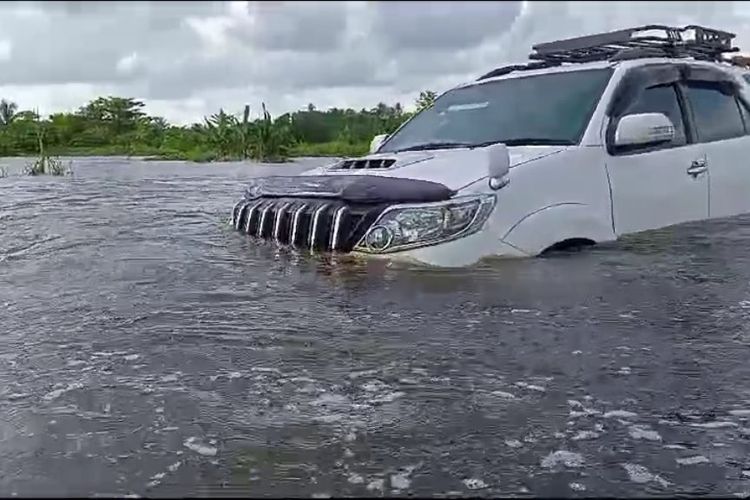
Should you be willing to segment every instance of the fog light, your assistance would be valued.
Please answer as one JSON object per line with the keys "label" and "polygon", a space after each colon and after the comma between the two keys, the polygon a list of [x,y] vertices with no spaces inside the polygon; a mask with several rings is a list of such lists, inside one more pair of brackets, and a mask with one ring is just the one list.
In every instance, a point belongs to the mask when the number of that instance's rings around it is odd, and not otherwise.
{"label": "fog light", "polygon": [[366,246],[375,251],[383,251],[390,245],[393,239],[393,235],[392,231],[385,227],[381,226],[376,226],[369,231],[365,239]]}

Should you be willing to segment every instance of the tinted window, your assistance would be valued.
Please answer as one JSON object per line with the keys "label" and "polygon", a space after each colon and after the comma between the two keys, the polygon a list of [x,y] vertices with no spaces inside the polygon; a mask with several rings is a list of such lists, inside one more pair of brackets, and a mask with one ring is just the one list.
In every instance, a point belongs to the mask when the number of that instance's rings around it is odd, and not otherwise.
{"label": "tinted window", "polygon": [[494,81],[451,90],[436,100],[433,106],[418,114],[388,140],[379,152],[390,152],[432,144],[445,143],[464,145],[474,145],[492,142],[505,142],[509,144],[575,144],[579,142],[592,113],[613,71],[609,69],[552,73]]}
{"label": "tinted window", "polygon": [[738,105],[734,96],[722,93],[716,85],[699,83],[688,83],[687,88],[687,94],[693,113],[696,128],[699,142],[707,142],[725,139],[744,135],[744,128]]}
{"label": "tinted window", "polygon": [[647,113],[661,113],[666,115],[672,122],[675,128],[675,136],[670,145],[675,146],[684,145],[686,142],[685,129],[682,112],[680,107],[676,90],[673,85],[651,87],[645,90],[640,94],[639,98],[628,107],[624,115]]}

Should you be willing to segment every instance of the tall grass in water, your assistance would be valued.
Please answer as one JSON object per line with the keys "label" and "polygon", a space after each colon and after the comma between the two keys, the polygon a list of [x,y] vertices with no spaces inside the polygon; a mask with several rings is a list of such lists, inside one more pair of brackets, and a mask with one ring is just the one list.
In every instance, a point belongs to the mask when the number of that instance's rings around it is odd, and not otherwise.
{"label": "tall grass in water", "polygon": [[38,146],[38,150],[39,157],[30,163],[26,165],[24,172],[27,175],[32,176],[45,175],[62,176],[72,173],[72,162],[64,163],[58,158],[50,157],[45,148],[46,128],[39,120],[39,116],[37,112],[36,117],[36,127]]}
{"label": "tall grass in water", "polygon": [[0,178],[4,178],[8,176],[8,172],[6,168],[1,166],[0,167]]}

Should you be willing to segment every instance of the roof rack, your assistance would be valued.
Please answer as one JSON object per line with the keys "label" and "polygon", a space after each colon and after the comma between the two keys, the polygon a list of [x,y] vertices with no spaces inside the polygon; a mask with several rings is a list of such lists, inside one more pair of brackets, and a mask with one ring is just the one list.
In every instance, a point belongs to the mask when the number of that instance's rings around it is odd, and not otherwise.
{"label": "roof rack", "polygon": [[[731,42],[735,34],[695,25],[691,25],[680,28],[661,25],[647,25],[638,27],[539,44],[532,46],[533,51],[529,56],[530,59],[550,63],[580,63],[607,60],[618,60],[642,57],[691,57],[702,60],[722,61],[722,53],[739,51],[738,47],[732,47]],[[693,39],[688,39],[682,35],[693,31]],[[662,32],[661,35],[651,34],[643,34],[643,32]]]}

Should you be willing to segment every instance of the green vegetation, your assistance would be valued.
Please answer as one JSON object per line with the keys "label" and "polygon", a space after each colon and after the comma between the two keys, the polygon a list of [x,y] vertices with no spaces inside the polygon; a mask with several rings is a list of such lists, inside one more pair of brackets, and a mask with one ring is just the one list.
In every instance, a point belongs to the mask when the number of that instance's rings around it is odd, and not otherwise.
{"label": "green vegetation", "polygon": [[[56,113],[44,118],[32,111],[20,111],[15,103],[0,99],[0,156],[39,156],[28,169],[28,173],[58,173],[66,170],[55,156],[123,155],[194,161],[239,160],[250,159],[267,162],[279,162],[297,156],[356,156],[367,152],[374,135],[392,132],[411,116],[399,103],[392,106],[381,103],[371,109],[330,109],[319,112],[312,103],[306,109],[273,117],[262,102],[260,109],[261,118],[250,120],[250,106],[246,105],[239,116],[220,109],[218,113],[205,117],[201,123],[184,126],[171,125],[162,117],[146,115],[142,100],[110,96],[99,97],[72,113]],[[424,91],[416,101],[417,110],[429,106],[436,97],[434,92]]]}

